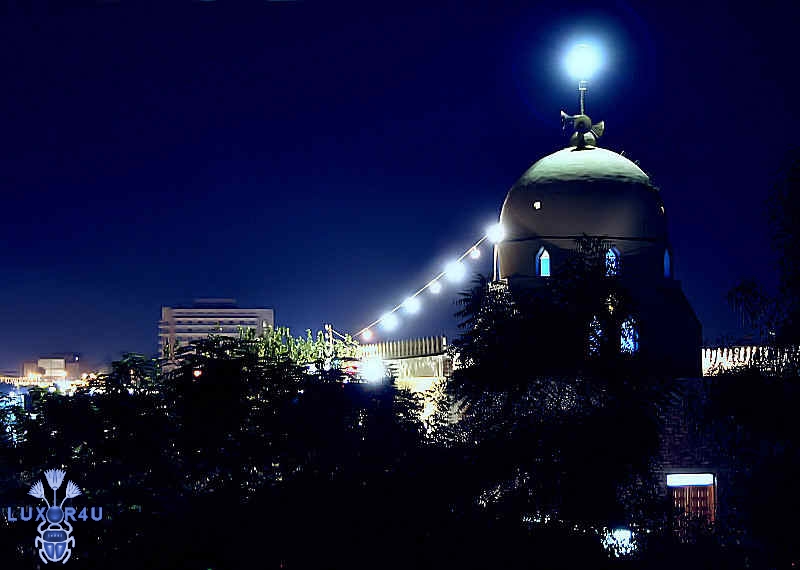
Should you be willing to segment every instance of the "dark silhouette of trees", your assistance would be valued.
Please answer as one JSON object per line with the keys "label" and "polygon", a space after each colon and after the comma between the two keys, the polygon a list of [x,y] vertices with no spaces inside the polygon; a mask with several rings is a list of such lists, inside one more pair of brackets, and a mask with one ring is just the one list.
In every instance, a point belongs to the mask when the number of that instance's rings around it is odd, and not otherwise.
{"label": "dark silhouette of trees", "polygon": [[[165,370],[138,355],[127,355],[74,397],[45,393],[34,397],[35,419],[24,413],[25,441],[16,447],[5,445],[0,502],[11,505],[26,504],[27,483],[47,468],[62,467],[86,490],[82,499],[104,507],[108,520],[77,527],[77,544],[70,563],[76,566],[172,568],[189,567],[235,568],[262,567],[367,567],[387,552],[396,536],[419,514],[413,499],[419,484],[404,485],[399,474],[415,471],[400,465],[417,448],[416,400],[397,391],[392,381],[365,385],[342,374],[335,362],[353,348],[347,340],[325,347],[312,337],[290,341],[282,330],[278,336],[229,338],[213,336],[176,351]],[[4,567],[29,567],[37,558],[32,546],[35,529],[15,522],[0,544],[18,556]],[[348,546],[359,533],[371,546],[354,550]]]}
{"label": "dark silhouette of trees", "polygon": [[800,230],[797,221],[800,217],[800,146],[788,152],[784,165],[768,192],[767,205],[772,244],[779,255],[778,264],[779,287],[776,294],[768,293],[762,284],[752,277],[742,280],[731,289],[727,296],[729,304],[740,316],[740,325],[754,329],[758,334],[760,342],[778,346],[800,345]]}
{"label": "dark silhouette of trees", "polygon": [[800,366],[800,251],[797,221],[800,211],[800,154],[796,148],[788,153],[785,166],[773,185],[768,196],[769,219],[773,245],[779,254],[779,289],[776,295],[768,293],[760,282],[750,279],[738,283],[728,294],[729,305],[740,317],[742,325],[756,331],[762,350],[752,357],[748,366],[733,370],[720,370],[710,380],[708,403],[702,414],[703,423],[713,434],[721,470],[726,474],[725,489],[726,516],[716,527],[721,540],[741,553],[753,567],[791,567],[800,563],[800,551],[795,544],[799,529],[794,517],[786,515],[798,509],[796,482],[800,474],[799,432],[795,419],[800,393],[798,374]]}
{"label": "dark silhouette of trees", "polygon": [[783,167],[771,189],[768,200],[771,233],[774,247],[780,255],[779,260],[780,291],[781,303],[785,308],[784,317],[777,332],[779,344],[800,344],[800,228],[797,221],[800,217],[800,147],[794,147],[788,154]]}
{"label": "dark silhouette of trees", "polygon": [[724,475],[725,516],[719,524],[719,533],[728,544],[737,544],[755,567],[790,567],[797,564],[800,554],[796,539],[800,525],[791,514],[800,508],[796,487],[800,471],[800,431],[796,423],[797,404],[800,400],[800,384],[796,375],[789,377],[766,373],[756,365],[743,369],[721,373],[711,378],[707,408],[703,415],[704,422],[713,435],[718,452],[717,462]]}
{"label": "dark silhouette of trees", "polygon": [[460,301],[463,335],[454,342],[454,350],[465,367],[455,372],[449,388],[451,401],[461,404],[461,429],[469,433],[459,441],[472,443],[473,463],[462,477],[473,477],[471,491],[484,512],[517,524],[528,519],[533,535],[557,527],[577,541],[581,533],[616,527],[662,530],[668,508],[659,492],[661,485],[653,468],[659,455],[660,411],[674,394],[670,378],[660,376],[636,355],[620,351],[619,331],[624,317],[637,312],[629,294],[607,270],[605,253],[610,245],[601,240],[585,238],[579,241],[559,276],[528,290],[511,290],[480,277]]}

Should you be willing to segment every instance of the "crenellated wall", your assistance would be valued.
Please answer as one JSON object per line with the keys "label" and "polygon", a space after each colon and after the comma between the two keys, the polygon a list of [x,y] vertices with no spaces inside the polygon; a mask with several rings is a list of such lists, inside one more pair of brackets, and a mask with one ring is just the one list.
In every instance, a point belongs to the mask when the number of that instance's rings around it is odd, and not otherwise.
{"label": "crenellated wall", "polygon": [[447,352],[448,347],[446,337],[442,336],[397,340],[359,346],[358,358],[362,359],[379,357],[393,370],[399,382],[413,382],[416,390],[420,381],[424,381],[421,386],[429,387],[431,381],[445,378],[451,374],[453,367],[453,359]]}
{"label": "crenellated wall", "polygon": [[772,368],[781,368],[793,363],[797,363],[800,358],[800,346],[781,348],[754,345],[752,346],[708,347],[702,348],[702,368],[703,376],[709,376],[724,371],[747,367],[753,365],[765,365]]}
{"label": "crenellated wall", "polygon": [[447,349],[447,341],[445,336],[434,336],[411,339],[395,340],[363,345],[359,347],[359,358],[373,357],[377,356],[383,359],[388,360],[428,356],[440,355],[445,353]]}

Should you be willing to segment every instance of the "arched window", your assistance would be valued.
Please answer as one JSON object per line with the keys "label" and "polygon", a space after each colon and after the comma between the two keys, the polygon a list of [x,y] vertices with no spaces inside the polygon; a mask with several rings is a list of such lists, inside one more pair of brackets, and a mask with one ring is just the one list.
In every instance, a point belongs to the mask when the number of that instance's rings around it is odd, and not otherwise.
{"label": "arched window", "polygon": [[607,250],[605,258],[606,274],[608,276],[615,276],[619,274],[619,269],[620,253],[615,246],[611,248]]}
{"label": "arched window", "polygon": [[637,353],[639,349],[639,332],[638,323],[635,317],[629,316],[622,322],[620,332],[620,350],[622,353],[631,355]]}
{"label": "arched window", "polygon": [[664,255],[664,277],[669,278],[671,277],[671,269],[672,271],[671,262],[671,258],[669,250],[665,250]]}
{"label": "arched window", "polygon": [[604,332],[601,324],[597,316],[595,315],[590,322],[587,343],[587,350],[590,357],[598,356],[599,355],[604,335]]}
{"label": "arched window", "polygon": [[547,277],[551,276],[550,263],[550,256],[547,250],[542,247],[539,251],[536,258],[536,272],[538,276]]}

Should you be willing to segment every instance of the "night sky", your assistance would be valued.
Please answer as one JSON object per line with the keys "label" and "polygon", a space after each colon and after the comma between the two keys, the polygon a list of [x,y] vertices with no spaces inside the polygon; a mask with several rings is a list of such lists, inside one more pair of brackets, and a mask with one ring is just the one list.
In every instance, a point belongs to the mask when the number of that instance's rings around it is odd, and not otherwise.
{"label": "night sky", "polygon": [[[558,110],[577,111],[575,82],[563,72],[562,55],[573,39],[598,38],[607,53],[606,67],[590,85],[587,112],[607,125],[600,144],[636,160],[662,190],[670,223],[676,271],[710,341],[738,331],[723,296],[738,278],[752,276],[776,284],[775,255],[770,248],[763,197],[797,136],[790,101],[797,71],[794,41],[797,16],[789,2],[654,4],[562,2],[432,2],[421,4],[379,2],[122,2],[7,2],[0,8],[2,80],[0,91],[0,191],[2,198],[0,369],[15,369],[24,358],[73,350],[93,361],[107,361],[124,351],[155,352],[160,306],[188,303],[195,297],[236,297],[241,305],[274,307],[278,323],[300,332],[330,322],[340,331],[356,331],[407,296],[477,238],[497,216],[507,190],[535,160],[566,145]],[[455,331],[453,286],[435,301],[425,298],[423,315],[397,329],[396,337]],[[487,255],[476,268],[488,273]]]}

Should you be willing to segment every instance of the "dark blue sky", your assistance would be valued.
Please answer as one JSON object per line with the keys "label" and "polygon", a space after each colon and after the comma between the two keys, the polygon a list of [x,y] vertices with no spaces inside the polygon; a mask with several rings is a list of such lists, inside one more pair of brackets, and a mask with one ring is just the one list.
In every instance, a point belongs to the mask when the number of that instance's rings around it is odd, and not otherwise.
{"label": "dark blue sky", "polygon": [[[558,110],[575,111],[575,85],[562,71],[561,57],[570,40],[585,33],[603,39],[608,54],[608,67],[590,86],[588,111],[608,126],[601,144],[639,161],[665,194],[677,272],[710,340],[736,327],[723,296],[736,279],[751,275],[775,284],[775,255],[770,251],[763,197],[789,146],[796,143],[790,101],[797,64],[791,46],[797,15],[787,3],[670,3],[668,7],[610,1],[594,9],[581,2],[431,2],[423,4],[371,2],[122,2],[115,3],[11,2],[0,8],[2,245],[0,249],[0,369],[45,352],[79,351],[92,360],[111,359],[124,350],[154,352],[160,305],[185,303],[198,296],[231,296],[242,304],[275,307],[277,321],[299,331],[331,321],[339,330],[356,330],[415,290],[495,219],[508,188],[536,159],[565,145]],[[452,290],[396,335],[431,334],[454,330]]]}

